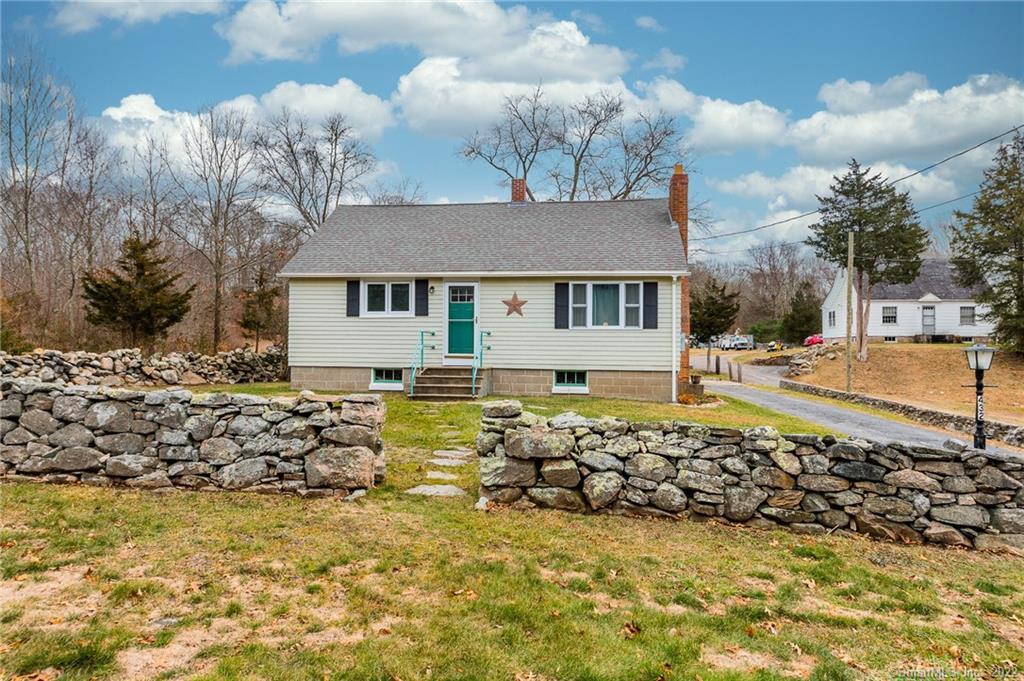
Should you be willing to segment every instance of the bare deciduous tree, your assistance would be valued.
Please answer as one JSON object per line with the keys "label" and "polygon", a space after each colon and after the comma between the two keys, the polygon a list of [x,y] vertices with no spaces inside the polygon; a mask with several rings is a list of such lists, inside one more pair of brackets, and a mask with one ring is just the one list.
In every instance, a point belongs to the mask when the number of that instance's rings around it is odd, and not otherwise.
{"label": "bare deciduous tree", "polygon": [[312,234],[346,196],[358,193],[360,180],[375,167],[376,160],[368,146],[358,138],[354,130],[339,113],[329,116],[318,126],[313,126],[306,118],[284,108],[280,113],[258,127],[254,140],[259,169],[263,179],[263,188],[297,212],[303,221],[306,234]]}
{"label": "bare deciduous tree", "polygon": [[183,138],[185,158],[179,165],[165,158],[166,166],[179,192],[184,208],[183,216],[170,225],[171,232],[188,245],[210,265],[212,280],[212,342],[215,349],[219,348],[224,332],[224,295],[227,278],[249,264],[236,258],[239,232],[260,224],[254,218],[262,199],[258,174],[258,164],[252,139],[252,131],[245,115],[238,111],[209,108],[199,113],[186,127]]}
{"label": "bare deciduous tree", "polygon": [[557,109],[551,132],[554,141],[564,158],[562,163],[557,163],[547,171],[554,188],[554,198],[563,201],[576,201],[594,179],[587,176],[597,169],[607,156],[609,149],[606,139],[621,121],[624,109],[621,97],[604,91],[593,95],[589,95],[577,102]]}
{"label": "bare deciduous tree", "polygon": [[73,100],[68,89],[54,77],[52,68],[34,45],[24,44],[7,53],[4,59],[0,92],[0,132],[3,136],[4,171],[0,173],[0,184],[5,250],[10,249],[17,253],[23,267],[23,288],[34,300],[38,295],[36,244],[39,222],[37,213],[39,200],[65,149],[73,119]]}
{"label": "bare deciduous tree", "polygon": [[[526,178],[527,199],[534,201],[545,198],[562,201],[591,200],[620,200],[643,197],[667,185],[675,163],[683,163],[693,173],[691,151],[681,143],[675,120],[663,112],[645,112],[627,114],[621,96],[610,92],[599,92],[565,105],[552,104],[539,86],[531,94],[506,98],[497,123],[465,140],[458,152],[467,160],[483,160],[507,179]],[[706,201],[691,201],[690,214],[691,229],[705,232],[711,223]],[[541,171],[543,179],[531,180]]]}
{"label": "bare deciduous tree", "polygon": [[539,85],[531,94],[506,98],[499,121],[485,132],[478,132],[466,139],[459,150],[459,154],[469,160],[482,160],[509,179],[525,178],[527,196],[532,201],[537,200],[529,179],[533,167],[549,152],[558,148],[552,132],[552,127],[556,113]]}
{"label": "bare deciduous tree", "polygon": [[377,182],[366,191],[366,197],[370,204],[377,205],[407,205],[421,203],[425,200],[425,193],[420,182],[413,181],[407,177],[393,183]]}

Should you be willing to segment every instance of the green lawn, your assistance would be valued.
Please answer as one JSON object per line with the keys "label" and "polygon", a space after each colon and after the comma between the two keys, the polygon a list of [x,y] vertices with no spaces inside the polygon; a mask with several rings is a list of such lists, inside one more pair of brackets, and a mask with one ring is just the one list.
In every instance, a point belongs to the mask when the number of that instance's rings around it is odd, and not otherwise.
{"label": "green lawn", "polygon": [[[510,510],[488,513],[472,510],[475,494],[449,500],[408,497],[401,490],[424,481],[432,449],[468,443],[477,429],[478,404],[419,404],[394,395],[388,399],[389,482],[355,503],[243,494],[174,492],[169,494],[30,484],[3,485],[0,538],[0,679],[56,667],[65,679],[118,678],[285,679],[498,679],[502,680],[693,679],[712,681],[798,677],[823,680],[892,677],[896,672],[931,667],[988,671],[1005,661],[1024,669],[1024,560],[980,553],[883,544],[859,538],[816,538],[709,523]],[[639,418],[675,417],[683,407],[572,398],[526,398],[531,410],[553,414],[565,408]],[[684,409],[686,419],[740,423],[762,423],[769,414],[732,401],[717,410]],[[456,484],[475,492],[476,474],[472,465],[457,473]]]}

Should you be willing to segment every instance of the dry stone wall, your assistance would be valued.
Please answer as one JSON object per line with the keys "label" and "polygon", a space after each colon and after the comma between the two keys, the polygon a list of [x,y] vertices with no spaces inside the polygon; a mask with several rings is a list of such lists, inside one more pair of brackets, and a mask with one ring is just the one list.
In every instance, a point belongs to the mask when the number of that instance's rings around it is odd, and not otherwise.
{"label": "dry stone wall", "polygon": [[141,391],[95,386],[64,386],[23,379],[0,381],[0,480],[26,480],[106,486],[119,485],[145,489],[182,488],[204,490],[237,490],[317,496],[351,496],[382,482],[386,467],[381,433],[386,409],[379,395],[356,394],[326,399],[306,392],[295,398],[268,398],[251,395],[218,393],[196,394],[184,389]]}
{"label": "dry stone wall", "polygon": [[282,349],[272,348],[260,353],[243,348],[211,355],[205,355],[193,352],[146,356],[138,349],[122,349],[101,353],[92,353],[83,351],[63,352],[56,350],[38,350],[24,355],[10,355],[0,351],[0,373],[5,378],[32,378],[42,382],[74,385],[137,386],[191,385],[224,383],[229,384],[274,381],[283,379],[286,363],[286,355]]}
{"label": "dry stone wall", "polygon": [[1024,455],[987,453],[950,442],[949,449],[900,442],[886,443],[812,435],[782,434],[767,425],[740,431],[676,421],[630,422],[612,417],[586,418],[569,411],[549,419],[523,411],[520,402],[508,400],[483,404],[482,429],[477,438],[483,502],[584,512],[604,512],[675,517],[708,517],[759,526],[780,527],[807,534],[858,532],[891,541],[1024,551]]}

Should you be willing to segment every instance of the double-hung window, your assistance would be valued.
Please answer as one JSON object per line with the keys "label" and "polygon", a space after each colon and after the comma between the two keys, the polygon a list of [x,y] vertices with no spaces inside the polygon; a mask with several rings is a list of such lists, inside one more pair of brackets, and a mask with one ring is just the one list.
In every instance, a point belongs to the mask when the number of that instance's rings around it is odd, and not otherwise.
{"label": "double-hung window", "polygon": [[570,328],[642,328],[642,286],[640,282],[595,282],[579,283],[573,282],[570,287]]}
{"label": "double-hung window", "polygon": [[972,326],[976,324],[976,310],[974,306],[960,306],[960,325],[965,326]]}
{"label": "double-hung window", "polygon": [[831,329],[831,327],[835,327],[836,323],[836,311],[828,311],[828,325]]}
{"label": "double-hung window", "polygon": [[408,316],[412,315],[411,298],[411,282],[383,282],[363,281],[364,316]]}
{"label": "double-hung window", "polygon": [[897,324],[897,306],[882,306],[882,324]]}

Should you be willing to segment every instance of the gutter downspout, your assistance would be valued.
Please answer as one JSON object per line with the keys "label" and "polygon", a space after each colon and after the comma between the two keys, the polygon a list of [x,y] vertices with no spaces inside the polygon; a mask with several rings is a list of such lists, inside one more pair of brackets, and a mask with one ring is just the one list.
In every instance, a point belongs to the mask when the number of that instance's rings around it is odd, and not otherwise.
{"label": "gutter downspout", "polygon": [[680,356],[679,349],[679,345],[680,327],[678,318],[680,301],[679,290],[678,286],[679,282],[679,275],[673,275],[672,280],[672,352],[672,403],[678,402],[678,376]]}

